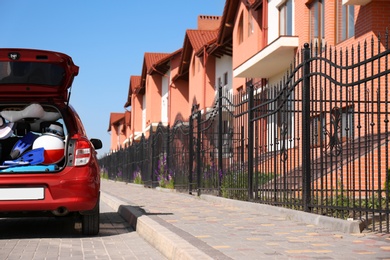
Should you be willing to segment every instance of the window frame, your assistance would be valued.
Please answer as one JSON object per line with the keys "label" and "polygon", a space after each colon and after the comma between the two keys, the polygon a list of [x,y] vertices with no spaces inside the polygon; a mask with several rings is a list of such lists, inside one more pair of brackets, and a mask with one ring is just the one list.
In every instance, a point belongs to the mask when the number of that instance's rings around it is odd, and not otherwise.
{"label": "window frame", "polygon": [[238,44],[241,44],[244,40],[244,28],[243,13],[241,13],[239,19],[237,30],[237,36]]}
{"label": "window frame", "polygon": [[313,44],[313,47],[322,50],[325,44],[325,0],[314,0],[310,2],[309,11],[309,32],[310,38]]}
{"label": "window frame", "polygon": [[253,33],[254,35],[254,17],[250,14],[252,13],[248,13],[248,37],[250,37]]}
{"label": "window frame", "polygon": [[293,34],[293,26],[294,22],[293,17],[293,1],[291,0],[286,0],[278,6],[279,14],[279,35],[282,36],[292,36]]}
{"label": "window frame", "polygon": [[343,0],[337,0],[335,5],[336,11],[336,27],[335,25],[336,31],[336,43],[340,43],[354,36],[355,36],[355,6],[353,5],[344,5],[342,4]]}

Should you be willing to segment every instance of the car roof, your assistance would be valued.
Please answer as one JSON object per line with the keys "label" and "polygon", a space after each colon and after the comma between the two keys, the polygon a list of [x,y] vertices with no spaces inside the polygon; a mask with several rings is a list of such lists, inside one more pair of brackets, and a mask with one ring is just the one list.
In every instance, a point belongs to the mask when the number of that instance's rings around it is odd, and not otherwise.
{"label": "car roof", "polygon": [[72,85],[74,77],[78,75],[79,67],[75,65],[71,57],[63,53],[52,51],[32,49],[4,48],[0,48],[0,100],[36,101],[52,99],[62,102],[68,101],[68,90]]}

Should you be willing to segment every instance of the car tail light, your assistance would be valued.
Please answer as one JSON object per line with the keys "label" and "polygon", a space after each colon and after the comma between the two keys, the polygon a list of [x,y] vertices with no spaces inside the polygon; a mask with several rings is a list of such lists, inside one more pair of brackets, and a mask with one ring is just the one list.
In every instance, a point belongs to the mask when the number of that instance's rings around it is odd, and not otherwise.
{"label": "car tail light", "polygon": [[86,165],[89,161],[91,157],[91,147],[89,142],[81,139],[77,140],[75,147],[75,151],[74,164],[75,166],[79,166]]}

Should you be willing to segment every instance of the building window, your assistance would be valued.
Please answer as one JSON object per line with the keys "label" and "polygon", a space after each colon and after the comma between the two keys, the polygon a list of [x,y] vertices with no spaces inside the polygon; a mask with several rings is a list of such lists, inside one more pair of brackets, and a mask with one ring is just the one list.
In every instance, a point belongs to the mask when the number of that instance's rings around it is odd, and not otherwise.
{"label": "building window", "polygon": [[346,107],[342,109],[341,122],[341,141],[345,142],[344,141],[353,139],[354,133],[354,110],[353,106],[349,106],[351,107]]}
{"label": "building window", "polygon": [[267,126],[267,139],[269,140],[268,149],[270,151],[280,151],[292,148],[294,147],[294,143],[293,138],[295,117],[294,104],[294,92],[290,92],[290,90],[279,85],[263,88],[258,97],[258,101],[267,105],[262,106],[262,112],[259,108],[259,112],[267,116],[266,122]]}
{"label": "building window", "polygon": [[337,32],[336,37],[337,43],[339,43],[349,38],[354,36],[355,34],[354,5],[344,5],[342,4],[342,0],[337,0],[336,11],[337,16],[336,24]]}
{"label": "building window", "polygon": [[279,25],[280,35],[286,35],[291,36],[293,33],[293,19],[292,0],[286,0],[279,8]]}
{"label": "building window", "polygon": [[324,19],[325,15],[325,0],[314,0],[310,6],[310,37],[312,41],[314,49],[315,48],[321,49],[324,47],[325,43],[325,33],[324,35],[325,29],[325,23]]}
{"label": "building window", "polygon": [[248,37],[254,33],[254,26],[253,17],[249,12],[248,14]]}
{"label": "building window", "polygon": [[278,138],[282,140],[287,139],[292,137],[293,123],[294,114],[293,111],[293,91],[288,98],[283,97],[277,101],[277,107],[280,108],[277,112],[277,122],[278,134]]}
{"label": "building window", "polygon": [[220,134],[222,138],[222,154],[223,158],[227,158],[231,157],[233,149],[233,128],[231,127],[232,123],[232,118],[225,112],[223,112],[222,116],[223,116],[224,120],[223,118],[221,129],[222,127],[222,132],[219,132],[219,126],[218,124],[214,124],[214,128],[213,133],[214,133],[213,140],[215,148],[214,151],[214,156],[218,158],[219,136]]}
{"label": "building window", "polygon": [[315,116],[311,118],[310,127],[311,146],[316,147],[321,145],[325,145],[327,149],[331,149],[345,141],[353,139],[354,135],[354,109],[352,105],[348,107],[340,108],[336,107],[331,110],[328,116],[324,113]]}
{"label": "building window", "polygon": [[243,36],[244,32],[243,27],[243,14],[241,13],[238,25],[238,32],[237,30],[238,42],[239,44],[243,42]]}
{"label": "building window", "polygon": [[223,83],[225,84],[223,84],[225,87],[228,83],[228,74],[226,71],[224,74],[224,82]]}
{"label": "building window", "polygon": [[322,115],[318,115],[313,117],[312,117],[310,121],[310,141],[311,147],[316,147],[321,145],[321,144],[324,139],[323,129],[324,125],[324,120]]}
{"label": "building window", "polygon": [[233,130],[234,129],[229,126],[233,123],[231,123],[230,120],[223,120],[222,133],[223,133],[222,140],[222,152],[223,156],[230,156],[232,153]]}

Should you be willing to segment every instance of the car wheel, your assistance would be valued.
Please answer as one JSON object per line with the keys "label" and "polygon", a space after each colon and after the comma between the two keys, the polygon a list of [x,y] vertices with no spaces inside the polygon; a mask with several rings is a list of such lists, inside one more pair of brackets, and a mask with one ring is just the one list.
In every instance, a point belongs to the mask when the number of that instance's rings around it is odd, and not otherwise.
{"label": "car wheel", "polygon": [[82,215],[82,231],[83,235],[89,236],[93,236],[98,234],[99,233],[100,217],[99,203],[98,201],[97,205],[93,211],[89,214]]}

